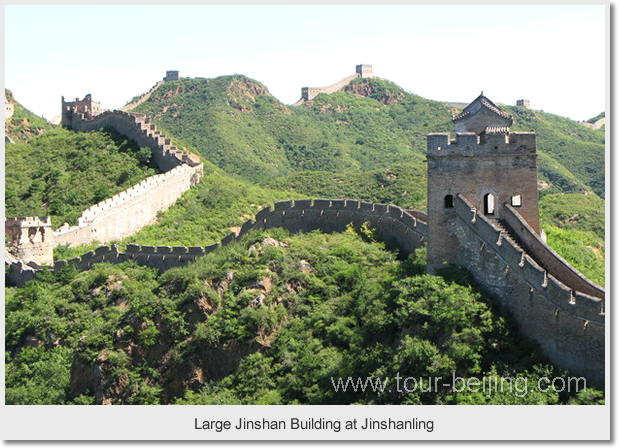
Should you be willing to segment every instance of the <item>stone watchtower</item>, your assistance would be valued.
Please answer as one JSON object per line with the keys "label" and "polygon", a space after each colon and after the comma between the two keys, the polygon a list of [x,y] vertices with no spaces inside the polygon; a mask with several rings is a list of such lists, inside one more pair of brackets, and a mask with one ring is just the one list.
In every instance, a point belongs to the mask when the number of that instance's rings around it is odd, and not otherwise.
{"label": "stone watchtower", "polygon": [[61,121],[63,126],[71,128],[73,113],[78,113],[83,114],[89,118],[102,113],[103,111],[99,102],[93,101],[91,94],[87,94],[81,102],[78,97],[71,102],[66,102],[64,96],[62,96],[62,117]]}
{"label": "stone watchtower", "polygon": [[179,71],[175,70],[170,70],[172,71],[166,71],[166,76],[162,79],[165,81],[175,81],[180,79],[180,76]]}
{"label": "stone watchtower", "polygon": [[5,122],[9,120],[14,114],[14,105],[5,97]]}
{"label": "stone watchtower", "polygon": [[357,74],[362,78],[373,78],[374,76],[373,77],[372,65],[362,64],[360,64],[356,66],[356,74]]}
{"label": "stone watchtower", "polygon": [[53,235],[50,217],[26,217],[22,218],[5,218],[5,235],[8,239],[9,243],[8,249],[10,253],[20,260],[27,262],[34,262],[40,265],[46,264],[50,265],[53,264]]}
{"label": "stone watchtower", "polygon": [[489,218],[500,219],[505,204],[511,204],[536,232],[540,232],[537,182],[536,151],[536,134],[531,132],[521,133],[511,133],[508,128],[513,122],[512,116],[498,107],[482,94],[453,119],[456,127],[456,138],[452,141],[448,133],[429,134],[427,141],[428,183],[428,269],[431,274],[445,262],[455,262],[459,243],[455,234],[457,216],[455,212],[455,198],[460,194],[472,204],[478,212]]}

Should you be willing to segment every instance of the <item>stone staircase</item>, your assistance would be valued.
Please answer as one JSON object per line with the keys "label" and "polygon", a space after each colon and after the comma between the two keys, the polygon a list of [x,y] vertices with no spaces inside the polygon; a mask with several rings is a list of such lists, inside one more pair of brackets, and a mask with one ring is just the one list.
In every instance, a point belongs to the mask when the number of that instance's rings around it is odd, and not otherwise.
{"label": "stone staircase", "polygon": [[502,238],[508,238],[514,247],[527,253],[529,252],[526,248],[526,246],[507,223],[501,219],[492,219],[491,221],[494,226],[495,227],[500,230]]}

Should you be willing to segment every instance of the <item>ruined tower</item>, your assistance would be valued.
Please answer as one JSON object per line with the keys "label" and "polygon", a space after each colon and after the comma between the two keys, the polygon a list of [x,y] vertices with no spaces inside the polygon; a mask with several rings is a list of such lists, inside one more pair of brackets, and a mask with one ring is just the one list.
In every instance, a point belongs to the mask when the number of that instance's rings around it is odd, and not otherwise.
{"label": "ruined tower", "polygon": [[5,235],[8,239],[9,245],[8,249],[10,253],[20,260],[27,262],[32,261],[40,265],[49,265],[53,264],[53,236],[50,217],[35,217],[13,218],[5,218]]}
{"label": "ruined tower", "polygon": [[81,102],[78,97],[71,102],[66,102],[64,96],[62,98],[62,125],[66,127],[71,127],[73,113],[78,113],[83,114],[89,118],[102,113],[103,111],[99,102],[93,101],[91,94],[87,94]]}
{"label": "ruined tower", "polygon": [[453,119],[456,127],[456,136],[453,141],[448,133],[428,134],[427,145],[428,179],[428,271],[433,272],[445,262],[454,262],[458,248],[458,241],[455,234],[457,217],[455,210],[457,196],[461,195],[475,207],[477,212],[494,219],[500,219],[505,204],[511,204],[536,232],[540,232],[537,183],[536,150],[536,133],[511,133],[509,127],[513,121],[512,116],[499,108],[482,94]]}

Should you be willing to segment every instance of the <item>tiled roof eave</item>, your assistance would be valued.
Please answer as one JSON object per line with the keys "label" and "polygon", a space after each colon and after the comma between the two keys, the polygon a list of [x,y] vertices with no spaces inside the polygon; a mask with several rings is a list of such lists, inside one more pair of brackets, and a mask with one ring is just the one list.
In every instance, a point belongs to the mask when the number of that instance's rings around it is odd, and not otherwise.
{"label": "tiled roof eave", "polygon": [[504,118],[511,119],[511,120],[514,118],[510,114],[494,106],[487,101],[483,100],[482,101],[482,105],[486,107],[498,115]]}
{"label": "tiled roof eave", "polygon": [[460,120],[470,115],[470,113],[466,111],[462,112],[461,113],[454,116],[453,116],[452,120],[455,121]]}

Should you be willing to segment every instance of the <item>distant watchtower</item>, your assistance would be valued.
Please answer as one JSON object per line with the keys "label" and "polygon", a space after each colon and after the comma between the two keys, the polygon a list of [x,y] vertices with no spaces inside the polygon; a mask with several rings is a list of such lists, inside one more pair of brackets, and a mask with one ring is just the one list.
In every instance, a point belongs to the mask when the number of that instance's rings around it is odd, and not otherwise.
{"label": "distant watchtower", "polygon": [[5,97],[5,122],[9,120],[14,114],[14,105]]}
{"label": "distant watchtower", "polygon": [[522,106],[526,108],[530,108],[530,101],[526,99],[518,99],[516,103],[517,106]]}
{"label": "distant watchtower", "polygon": [[372,65],[362,64],[356,66],[356,73],[362,78],[373,78],[373,76]]}
{"label": "distant watchtower", "polygon": [[176,71],[166,71],[166,76],[162,79],[165,81],[172,81],[179,80],[180,78],[179,71],[175,70]]}
{"label": "distant watchtower", "polygon": [[505,204],[511,204],[536,232],[540,232],[537,183],[536,150],[536,133],[510,133],[509,126],[513,121],[512,116],[498,107],[481,94],[478,98],[453,119],[456,126],[456,138],[452,141],[448,133],[429,134],[427,140],[428,184],[428,271],[433,272],[445,262],[451,262],[455,260],[458,243],[453,224],[457,217],[454,206],[456,196],[461,195],[476,207],[477,213],[481,213],[490,218],[500,219]]}

